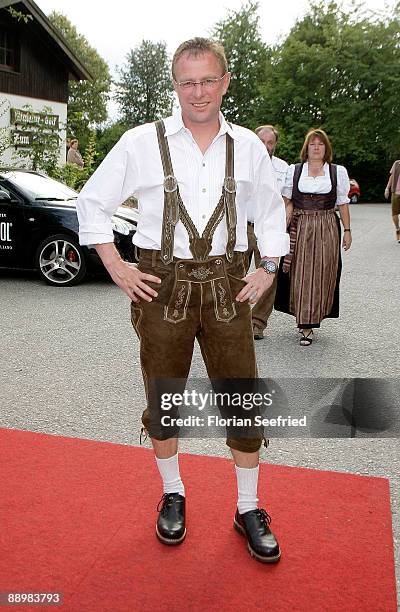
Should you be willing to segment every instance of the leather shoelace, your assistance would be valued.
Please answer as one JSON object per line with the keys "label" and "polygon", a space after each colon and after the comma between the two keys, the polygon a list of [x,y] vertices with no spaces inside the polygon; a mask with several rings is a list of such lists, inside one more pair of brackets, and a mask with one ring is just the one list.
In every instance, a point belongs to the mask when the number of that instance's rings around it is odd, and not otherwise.
{"label": "leather shoelace", "polygon": [[[170,506],[171,506],[173,502],[173,498],[172,494],[164,493],[157,506],[157,511],[163,513],[165,513],[166,509]],[[160,505],[162,505],[161,509]]]}
{"label": "leather shoelace", "polygon": [[260,518],[262,522],[268,526],[269,526],[272,521],[272,519],[265,509],[257,509],[256,511],[256,515]]}

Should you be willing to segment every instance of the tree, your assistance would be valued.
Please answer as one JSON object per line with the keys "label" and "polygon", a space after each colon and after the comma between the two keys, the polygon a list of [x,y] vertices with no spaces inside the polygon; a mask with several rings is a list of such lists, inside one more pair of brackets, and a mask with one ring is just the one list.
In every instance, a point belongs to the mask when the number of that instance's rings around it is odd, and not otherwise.
{"label": "tree", "polygon": [[113,123],[109,123],[104,126],[99,127],[96,134],[97,138],[97,152],[96,165],[100,164],[108,153],[121,137],[127,129],[127,127],[121,120]]}
{"label": "tree", "polygon": [[93,76],[93,81],[69,81],[69,88],[68,115],[67,124],[68,134],[79,139],[82,145],[86,145],[89,137],[91,125],[101,123],[107,119],[107,105],[111,84],[111,78],[108,66],[95,49],[90,45],[85,36],[79,34],[74,25],[62,14],[53,11],[48,18],[66,40],[72,49]]}
{"label": "tree", "polygon": [[266,73],[262,101],[258,109],[258,123],[274,123],[280,127],[283,135],[279,151],[281,156],[291,161],[296,161],[306,132],[310,127],[323,127],[331,137],[336,161],[345,165],[362,184],[364,196],[373,199],[379,195],[392,158],[399,155],[400,137],[397,118],[400,112],[400,74],[398,70],[400,59],[400,24],[398,11],[389,16],[368,14],[356,3],[351,14],[345,13],[335,2],[311,4],[308,14],[294,26],[284,42],[272,50]]}
{"label": "tree", "polygon": [[253,129],[258,125],[254,114],[261,101],[260,85],[264,80],[265,71],[268,55],[267,47],[261,40],[259,29],[258,3],[251,0],[237,12],[230,10],[226,19],[217,23],[212,32],[213,38],[221,42],[224,47],[228,62],[229,69],[232,75],[228,91],[224,98],[222,109],[227,119]]}
{"label": "tree", "polygon": [[14,19],[15,19],[19,22],[23,22],[26,24],[30,22],[28,21],[33,21],[33,17],[31,14],[27,14],[17,10],[13,7],[11,6],[5,9]]}
{"label": "tree", "polygon": [[171,112],[173,99],[169,62],[165,43],[161,42],[154,43],[144,39],[141,44],[127,54],[127,64],[119,69],[120,80],[116,84],[115,98],[120,108],[123,122],[131,127],[158,119]]}

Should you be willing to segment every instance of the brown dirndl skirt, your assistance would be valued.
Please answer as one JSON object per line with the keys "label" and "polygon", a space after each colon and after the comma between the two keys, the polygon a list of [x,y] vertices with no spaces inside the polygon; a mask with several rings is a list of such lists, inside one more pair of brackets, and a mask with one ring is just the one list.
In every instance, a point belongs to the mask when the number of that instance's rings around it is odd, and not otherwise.
{"label": "brown dirndl skirt", "polygon": [[327,317],[337,318],[339,314],[339,286],[341,270],[340,239],[340,225],[339,220],[333,209],[329,210],[307,210],[295,209],[292,223],[297,226],[294,243],[291,250],[291,259],[289,272],[283,272],[283,264],[285,260],[281,261],[280,269],[278,274],[277,293],[275,303],[275,309],[294,315],[299,327],[319,327],[322,320]]}

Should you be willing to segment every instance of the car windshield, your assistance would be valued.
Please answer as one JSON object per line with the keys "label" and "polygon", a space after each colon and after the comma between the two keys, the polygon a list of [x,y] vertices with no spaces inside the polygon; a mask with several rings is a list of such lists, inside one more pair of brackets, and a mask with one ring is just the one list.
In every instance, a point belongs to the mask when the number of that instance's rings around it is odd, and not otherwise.
{"label": "car windshield", "polygon": [[32,173],[17,171],[16,172],[10,171],[8,172],[2,172],[2,176],[15,186],[19,188],[29,196],[34,199],[46,199],[65,200],[76,199],[78,194],[75,191],[63,184],[51,178]]}

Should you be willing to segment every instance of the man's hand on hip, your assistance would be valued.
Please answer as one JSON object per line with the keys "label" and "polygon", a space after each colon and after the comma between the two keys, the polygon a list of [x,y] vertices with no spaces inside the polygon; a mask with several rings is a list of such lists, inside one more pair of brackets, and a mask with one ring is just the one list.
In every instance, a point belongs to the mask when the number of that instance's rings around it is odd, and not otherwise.
{"label": "man's hand on hip", "polygon": [[136,264],[129,263],[121,259],[113,243],[95,245],[97,251],[105,267],[113,280],[126,294],[133,302],[139,302],[141,299],[145,301],[151,302],[153,297],[157,297],[157,292],[146,283],[149,282],[161,284],[161,279],[155,276],[142,272],[138,269]]}
{"label": "man's hand on hip", "polygon": [[236,301],[242,302],[249,300],[250,303],[254,304],[260,299],[263,294],[272,284],[276,274],[267,274],[262,268],[258,268],[257,270],[249,274],[242,280],[246,282],[246,285],[239,293],[236,297]]}

